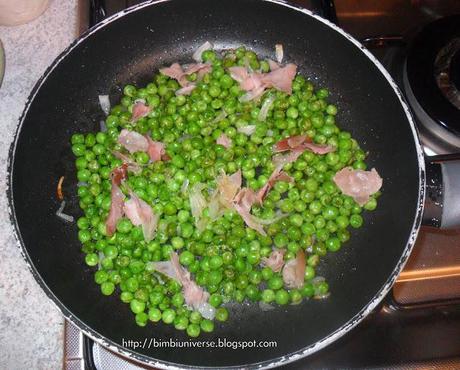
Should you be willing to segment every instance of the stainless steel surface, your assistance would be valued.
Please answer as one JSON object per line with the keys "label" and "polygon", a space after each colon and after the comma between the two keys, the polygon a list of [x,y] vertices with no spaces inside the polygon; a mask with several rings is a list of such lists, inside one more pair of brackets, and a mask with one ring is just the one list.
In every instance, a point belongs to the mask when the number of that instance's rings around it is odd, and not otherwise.
{"label": "stainless steel surface", "polygon": [[403,35],[412,33],[420,27],[440,17],[456,12],[460,13],[460,1],[456,0],[390,0],[380,1],[358,0],[336,0],[335,3],[340,26],[358,38],[364,38],[373,36],[390,35]]}
{"label": "stainless steel surface", "polygon": [[64,370],[85,370],[84,352],[83,345],[83,333],[69,322],[65,320],[65,325],[64,358],[64,362],[63,366]]}
{"label": "stainless steel surface", "polygon": [[458,109],[460,109],[460,93],[451,78],[451,65],[454,55],[460,51],[460,38],[455,38],[439,51],[435,61],[435,77],[438,87],[448,101]]}
{"label": "stainless steel surface", "polygon": [[430,303],[445,303],[448,301],[460,300],[460,230],[452,231],[441,230],[432,228],[422,228],[412,253],[404,269],[400,275],[393,289],[393,295],[396,302],[402,305],[408,305]]}
{"label": "stainless steel surface", "polygon": [[423,145],[431,149],[436,154],[443,154],[458,153],[460,150],[460,137],[450,132],[437,123],[427,114],[414,95],[407,77],[407,74],[404,66],[403,83],[403,89],[406,97],[419,125],[419,129]]}
{"label": "stainless steel surface", "polygon": [[142,365],[132,362],[127,359],[120,356],[99,345],[95,344],[93,347],[93,358],[96,369],[101,370],[108,370],[112,369],[121,370],[136,370],[155,369],[150,367],[145,367]]}

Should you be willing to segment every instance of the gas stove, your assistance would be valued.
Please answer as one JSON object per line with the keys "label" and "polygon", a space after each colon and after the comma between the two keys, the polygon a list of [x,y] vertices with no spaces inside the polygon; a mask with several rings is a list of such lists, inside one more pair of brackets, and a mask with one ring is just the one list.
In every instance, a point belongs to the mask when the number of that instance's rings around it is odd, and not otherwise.
{"label": "gas stove", "polygon": [[[460,149],[460,3],[456,0],[388,0],[384,1],[344,0],[334,2],[327,0],[292,0],[291,2],[311,10],[336,23],[363,43],[382,63],[400,87],[413,110],[426,155],[458,153]],[[411,257],[392,290],[384,300],[358,327],[331,345],[307,358],[283,367],[283,369],[330,368],[365,369],[395,369],[460,368],[460,231],[444,231],[427,227],[422,227]],[[130,361],[95,343],[70,324],[66,322],[65,359],[64,369],[113,369],[136,370],[149,368]],[[90,9],[82,8],[80,29],[84,29],[105,17],[141,1],[131,0],[90,0]]]}

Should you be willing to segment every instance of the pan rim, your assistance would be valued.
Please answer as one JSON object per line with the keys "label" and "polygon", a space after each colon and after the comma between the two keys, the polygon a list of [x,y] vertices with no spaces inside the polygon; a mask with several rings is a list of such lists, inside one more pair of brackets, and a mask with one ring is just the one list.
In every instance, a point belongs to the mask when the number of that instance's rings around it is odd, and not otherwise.
{"label": "pan rim", "polygon": [[[261,0],[266,2],[289,8],[315,19],[339,33],[361,51],[375,65],[394,91],[403,109],[412,132],[416,151],[419,173],[419,188],[417,205],[414,220],[408,240],[398,263],[390,276],[382,287],[373,297],[357,314],[335,331],[318,341],[302,349],[277,358],[250,364],[243,366],[250,369],[272,368],[298,360],[314,353],[340,338],[360,323],[382,300],[390,290],[399,274],[405,265],[415,243],[421,224],[424,207],[425,193],[425,164],[423,151],[412,114],[399,88],[383,66],[363,45],[352,36],[333,23],[300,6],[289,4],[283,0]],[[55,295],[40,275],[28,253],[21,235],[16,217],[13,199],[13,168],[18,138],[30,107],[41,87],[48,77],[64,58],[95,32],[122,17],[146,7],[175,0],[151,0],[128,8],[105,19],[98,24],[86,31],[70,44],[52,63],[45,71],[34,86],[26,101],[25,107],[22,113],[9,150],[7,170],[7,186],[8,208],[10,220],[13,225],[13,233],[22,256],[33,276],[47,296],[69,322],[77,327],[87,336],[96,342],[123,356],[144,364],[164,369],[177,369],[216,368],[193,365],[183,365],[153,358],[126,348],[106,338],[71,313]],[[237,369],[242,367],[237,365],[218,367],[224,369]]]}

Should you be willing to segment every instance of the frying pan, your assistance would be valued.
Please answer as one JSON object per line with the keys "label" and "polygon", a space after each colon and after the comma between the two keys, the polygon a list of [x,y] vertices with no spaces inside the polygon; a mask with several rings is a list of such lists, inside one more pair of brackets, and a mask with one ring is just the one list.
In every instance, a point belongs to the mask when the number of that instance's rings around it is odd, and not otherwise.
{"label": "frying pan", "polygon": [[[9,195],[11,215],[23,253],[35,278],[67,319],[96,341],[133,359],[161,368],[228,367],[266,368],[293,361],[317,351],[347,333],[372,311],[389,291],[410,253],[422,221],[425,197],[425,161],[411,115],[398,89],[385,70],[357,41],[334,25],[302,9],[277,1],[237,0],[198,0],[190,1],[168,0],[144,3],[107,19],[83,35],[58,57],[33,89],[23,114],[11,151],[9,166]],[[75,224],[66,224],[54,215],[59,205],[55,197],[57,178],[65,176],[64,191],[67,202],[66,212],[78,217],[81,213],[76,196],[76,172],[69,142],[72,133],[96,131],[103,116],[98,104],[98,95],[109,93],[112,103],[120,99],[122,86],[129,83],[145,85],[159,67],[176,61],[188,62],[194,50],[206,40],[212,41],[217,49],[229,49],[244,45],[267,57],[272,55],[275,43],[283,43],[287,60],[297,64],[301,73],[319,86],[329,87],[331,94],[330,101],[339,107],[338,124],[353,135],[369,154],[369,168],[375,167],[383,177],[383,192],[376,212],[364,212],[365,226],[352,232],[352,239],[339,251],[324,258],[317,272],[328,279],[332,294],[328,299],[305,301],[301,305],[281,307],[265,312],[254,304],[230,305],[230,321],[217,324],[214,333],[204,333],[193,342],[202,340],[231,343],[238,341],[277,341],[276,348],[233,349],[230,344],[223,348],[157,348],[147,345],[133,349],[126,341],[188,341],[186,334],[164,324],[150,324],[143,328],[136,326],[128,305],[121,303],[117,294],[104,298],[93,279],[94,268],[86,267]],[[460,219],[449,199],[453,199],[456,162],[430,164],[429,204],[425,217],[432,224],[448,226]]]}

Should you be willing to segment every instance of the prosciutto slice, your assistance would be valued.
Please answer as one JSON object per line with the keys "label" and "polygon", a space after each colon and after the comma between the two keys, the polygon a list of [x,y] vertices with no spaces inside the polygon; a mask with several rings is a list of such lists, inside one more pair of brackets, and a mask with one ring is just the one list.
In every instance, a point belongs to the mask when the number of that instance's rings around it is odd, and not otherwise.
{"label": "prosciutto slice", "polygon": [[259,189],[256,195],[256,201],[261,205],[265,196],[267,194],[277,181],[293,182],[295,180],[290,176],[286,173],[287,172],[282,171],[282,165],[278,165],[273,172],[267,182],[263,187]]}
{"label": "prosciutto slice", "polygon": [[271,268],[273,272],[278,272],[282,270],[284,263],[284,258],[285,250],[283,249],[274,249],[271,253],[269,257],[262,257],[261,262],[262,266],[265,266]]}
{"label": "prosciutto slice", "polygon": [[149,145],[148,140],[142,135],[134,131],[131,131],[123,128],[118,137],[118,142],[123,146],[131,153],[142,151],[147,152]]}
{"label": "prosciutto slice", "polygon": [[288,94],[292,94],[292,83],[295,76],[297,72],[297,66],[291,63],[284,66],[274,70],[264,75],[262,80],[264,84],[268,87],[273,87],[280,91],[282,91]]}
{"label": "prosciutto slice", "polygon": [[124,181],[127,177],[128,165],[124,162],[122,165],[116,168],[112,171],[110,175],[112,182],[113,183],[119,186],[123,180]]}
{"label": "prosciutto slice", "polygon": [[226,134],[222,134],[217,138],[216,143],[223,146],[228,149],[229,148],[230,148],[232,144],[232,140],[225,135]]}
{"label": "prosciutto slice", "polygon": [[177,90],[175,93],[176,96],[185,95],[190,95],[192,92],[196,87],[196,85],[192,83],[190,83],[190,84]]}
{"label": "prosciutto slice", "polygon": [[124,165],[126,165],[127,171],[139,175],[142,171],[142,167],[128,156],[116,151],[113,151],[112,154],[117,158],[122,160]]}
{"label": "prosciutto slice", "polygon": [[242,181],[241,170],[239,170],[233,174],[229,176],[223,172],[216,180],[217,187],[212,196],[208,206],[210,219],[213,221],[222,216],[226,209],[233,207],[233,200],[240,190]]}
{"label": "prosciutto slice", "polygon": [[215,313],[215,308],[208,303],[209,295],[203,288],[197,285],[195,281],[191,277],[190,272],[180,265],[179,259],[177,253],[171,252],[169,261],[152,262],[148,263],[151,268],[163,274],[169,278],[175,280],[182,285],[182,290],[186,304],[189,308],[198,310],[204,318],[211,320],[214,319]]}
{"label": "prosciutto slice", "polygon": [[149,135],[145,135],[145,137],[147,141],[148,146],[147,147],[147,152],[152,162],[158,161],[164,159],[164,157],[166,153],[165,151],[165,147],[164,143],[155,141],[152,140]]}
{"label": "prosciutto slice", "polygon": [[117,183],[118,177],[116,181],[114,175],[112,178],[111,200],[111,204],[108,217],[106,221],[106,231],[108,236],[112,236],[116,230],[116,226],[119,220],[123,217],[124,213],[123,205],[124,203],[124,195],[119,187]]}
{"label": "prosciutto slice", "polygon": [[124,205],[123,210],[126,215],[135,226],[142,226],[143,233],[144,239],[148,242],[152,240],[155,234],[157,228],[159,217],[155,214],[150,206],[144,201],[137,196],[134,192],[130,191],[130,199],[126,201]]}
{"label": "prosciutto slice", "polygon": [[212,69],[211,65],[203,63],[199,63],[188,65],[185,71],[182,66],[178,63],[174,63],[169,67],[161,68],[160,73],[178,81],[178,82],[182,88],[190,86],[195,84],[192,82],[188,81],[187,76],[194,73],[198,73],[198,80],[200,80],[205,74],[210,72]]}
{"label": "prosciutto slice", "polygon": [[284,154],[276,154],[273,158],[272,160],[275,167],[281,166],[281,168],[285,165],[289,163],[295,162],[302,154],[304,150],[294,150]]}
{"label": "prosciutto slice", "polygon": [[292,93],[292,82],[297,72],[297,66],[294,64],[288,64],[282,67],[280,66],[275,67],[272,61],[272,70],[268,73],[248,72],[247,68],[239,66],[229,68],[229,71],[232,78],[239,83],[242,90],[247,91],[247,94],[242,97],[240,101],[249,101],[258,98],[264,93],[265,89],[273,87],[278,90],[290,94]]}
{"label": "prosciutto slice", "polygon": [[346,167],[337,172],[333,178],[333,180],[343,194],[350,196],[361,206],[362,206],[368,202],[371,195],[379,191],[383,184],[383,180],[374,168],[370,171],[357,170],[350,167]]}
{"label": "prosciutto slice", "polygon": [[234,209],[238,212],[243,219],[247,226],[253,229],[262,235],[266,237],[266,233],[262,225],[257,218],[250,213],[252,205],[256,202],[256,195],[252,189],[246,188],[242,188],[236,196],[234,200],[233,205]]}
{"label": "prosciutto slice", "polygon": [[267,60],[267,61],[269,65],[271,71],[272,71],[276,70],[280,68],[280,64],[270,59]]}
{"label": "prosciutto slice", "polygon": [[286,287],[291,289],[294,288],[301,288],[304,283],[305,272],[306,266],[305,255],[302,249],[297,252],[296,258],[288,261],[284,266],[282,273],[284,283]]}
{"label": "prosciutto slice", "polygon": [[139,119],[146,116],[151,112],[151,108],[143,102],[141,101],[137,101],[133,106],[132,110],[132,114],[131,121],[135,122]]}
{"label": "prosciutto slice", "polygon": [[300,151],[302,154],[304,150],[309,150],[317,154],[325,154],[330,152],[335,151],[335,148],[329,145],[324,145],[312,143],[310,138],[305,135],[297,135],[299,136],[294,136],[283,139],[274,145],[273,150],[274,152],[295,151]]}
{"label": "prosciutto slice", "polygon": [[195,281],[191,277],[190,272],[180,265],[179,259],[177,253],[171,251],[170,258],[171,263],[177,277],[177,281],[182,285],[182,290],[186,304],[191,307],[197,310],[206,318],[211,320],[214,318],[215,312],[214,308],[208,303],[209,295],[203,288],[197,285]]}

